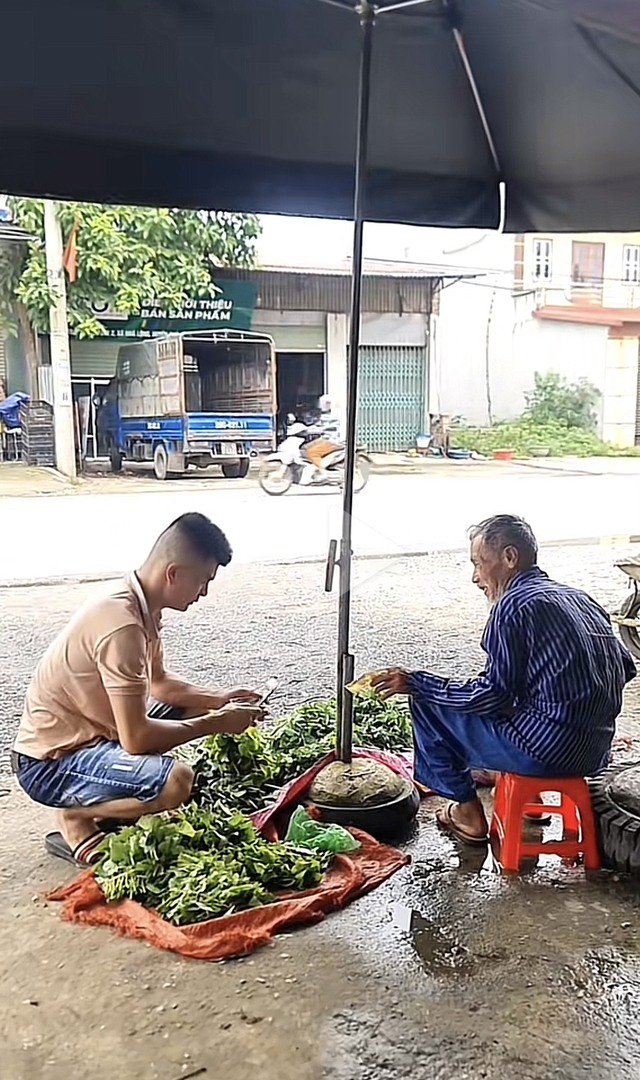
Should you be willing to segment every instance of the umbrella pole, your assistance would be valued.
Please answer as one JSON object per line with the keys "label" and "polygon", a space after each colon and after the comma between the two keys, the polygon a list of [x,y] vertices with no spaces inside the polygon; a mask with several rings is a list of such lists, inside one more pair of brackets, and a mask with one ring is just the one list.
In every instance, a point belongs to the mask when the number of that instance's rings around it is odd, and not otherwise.
{"label": "umbrella pole", "polygon": [[362,37],[358,97],[358,117],[354,193],[354,223],[349,348],[347,371],[347,408],[345,438],[345,459],[342,526],[339,563],[340,577],[338,631],[337,730],[337,756],[342,762],[350,763],[352,758],[353,697],[344,687],[353,679],[354,658],[350,650],[351,579],[352,541],[352,518],[357,418],[357,401],[362,283],[364,204],[368,135],[372,45],[375,11],[369,0],[362,0],[358,8],[362,29]]}

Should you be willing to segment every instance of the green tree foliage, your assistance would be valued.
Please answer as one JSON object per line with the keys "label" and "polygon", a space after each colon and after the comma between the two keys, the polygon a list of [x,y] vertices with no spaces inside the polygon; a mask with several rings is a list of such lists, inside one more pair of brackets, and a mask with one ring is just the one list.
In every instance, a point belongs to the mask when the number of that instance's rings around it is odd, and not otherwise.
{"label": "green tree foliage", "polygon": [[[92,305],[107,305],[124,314],[134,313],[151,300],[164,307],[180,307],[188,297],[204,297],[215,294],[215,272],[220,266],[251,266],[255,258],[255,244],[260,228],[255,216],[208,211],[192,211],[62,202],[57,206],[65,245],[76,226],[77,280],[67,283],[69,329],[79,338],[96,338],[106,333]],[[9,200],[15,222],[27,230],[33,238],[28,244],[7,246],[0,254],[0,326],[10,333],[31,326],[37,331],[47,331],[50,301],[45,265],[43,204],[39,200],[16,198]]]}
{"label": "green tree foliage", "polygon": [[526,407],[524,414],[535,426],[556,423],[590,432],[596,432],[597,420],[595,408],[601,396],[600,390],[583,378],[576,383],[570,383],[556,372],[542,373],[536,372],[534,378],[534,389],[525,395]]}

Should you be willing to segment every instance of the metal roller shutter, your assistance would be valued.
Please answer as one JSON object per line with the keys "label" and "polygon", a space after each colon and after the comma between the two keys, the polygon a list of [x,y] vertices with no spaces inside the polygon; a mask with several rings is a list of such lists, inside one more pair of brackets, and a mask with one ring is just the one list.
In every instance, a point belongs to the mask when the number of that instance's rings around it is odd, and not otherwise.
{"label": "metal roller shutter", "polygon": [[268,323],[261,324],[259,320],[254,319],[252,330],[270,335],[274,340],[276,351],[281,352],[324,352],[326,347],[326,321],[320,326],[307,325],[293,326],[272,325]]}
{"label": "metal roller shutter", "polygon": [[72,376],[111,378],[115,373],[117,358],[119,347],[127,341],[110,338],[99,338],[91,340],[70,340],[71,366]]}
{"label": "metal roller shutter", "polygon": [[400,346],[365,346],[360,349],[358,425],[358,441],[372,451],[400,451],[415,447],[416,437],[424,431],[428,351],[426,347],[404,345]]}

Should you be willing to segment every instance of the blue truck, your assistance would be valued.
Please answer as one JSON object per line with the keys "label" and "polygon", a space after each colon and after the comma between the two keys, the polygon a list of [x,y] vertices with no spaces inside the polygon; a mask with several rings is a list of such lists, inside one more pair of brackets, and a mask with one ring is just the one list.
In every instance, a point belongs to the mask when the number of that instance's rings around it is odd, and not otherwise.
{"label": "blue truck", "polygon": [[275,448],[276,378],[274,342],[269,336],[251,332],[227,330],[174,333],[122,345],[118,354],[116,373],[98,405],[98,435],[108,454],[113,472],[120,472],[125,461],[148,464],[159,480],[181,475],[192,465],[202,468],[219,463],[225,478],[246,477],[252,455]]}

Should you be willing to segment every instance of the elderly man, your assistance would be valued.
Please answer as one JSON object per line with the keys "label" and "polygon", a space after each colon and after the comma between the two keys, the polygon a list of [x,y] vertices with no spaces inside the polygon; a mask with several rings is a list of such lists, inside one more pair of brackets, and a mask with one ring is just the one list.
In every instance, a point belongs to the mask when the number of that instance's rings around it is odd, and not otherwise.
{"label": "elderly man", "polygon": [[487,841],[487,821],[470,772],[473,768],[535,776],[591,776],[606,765],[625,686],[637,673],[631,657],[614,635],[607,613],[584,592],[554,582],[537,566],[537,543],[530,527],[519,517],[498,514],[471,530],[472,579],[493,605],[481,645],[488,658],[484,673],[464,683],[422,671],[410,672],[395,668],[380,674],[373,683],[386,698],[395,694],[410,694],[414,731],[416,780],[451,800],[438,815],[439,823],[461,840],[474,843]]}
{"label": "elderly man", "polygon": [[193,685],[165,670],[160,633],[161,613],[165,608],[184,612],[205,595],[219,568],[231,562],[231,547],[221,530],[200,513],[187,513],[178,518],[161,534],[143,565],[106,596],[81,610],[47,649],[31,680],[12,757],[12,767],[22,788],[34,801],[57,810],[59,832],[49,833],[45,841],[47,850],[79,866],[95,862],[106,819],[124,823],[145,814],[175,808],[189,798],[193,780],[192,768],[168,752],[194,739],[220,732],[239,733],[263,715],[253,690],[215,690]]}

